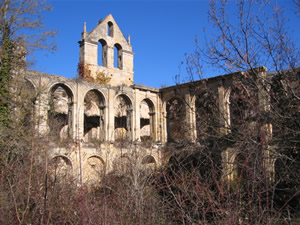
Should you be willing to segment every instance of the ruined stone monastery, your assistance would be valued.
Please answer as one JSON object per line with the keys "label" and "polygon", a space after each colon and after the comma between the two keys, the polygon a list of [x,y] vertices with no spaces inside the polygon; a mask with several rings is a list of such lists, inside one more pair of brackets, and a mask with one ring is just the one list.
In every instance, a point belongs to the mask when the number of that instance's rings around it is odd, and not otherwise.
{"label": "ruined stone monastery", "polygon": [[[168,142],[185,139],[195,143],[201,134],[197,130],[197,126],[201,126],[196,121],[200,121],[197,115],[195,105],[199,98],[205,98],[208,88],[218,102],[217,106],[223,114],[219,132],[226,134],[232,120],[230,116],[230,93],[233,74],[224,75],[208,79],[206,83],[199,81],[160,89],[134,84],[134,55],[130,41],[130,37],[125,38],[112,15],[107,15],[92,31],[87,32],[85,25],[79,43],[79,58],[82,73],[80,78],[73,79],[41,73],[34,71],[28,71],[26,77],[36,91],[40,93],[35,105],[36,125],[40,133],[48,136],[54,140],[50,153],[52,161],[57,163],[62,170],[67,170],[75,177],[84,182],[91,182],[96,179],[99,173],[107,173],[116,169],[122,174],[133,156],[144,168],[154,168],[162,165],[168,160],[160,148]],[[224,154],[224,160],[228,162],[233,160],[233,154]],[[265,68],[261,68],[260,72],[262,75],[266,74]],[[174,105],[181,110],[171,110]]]}

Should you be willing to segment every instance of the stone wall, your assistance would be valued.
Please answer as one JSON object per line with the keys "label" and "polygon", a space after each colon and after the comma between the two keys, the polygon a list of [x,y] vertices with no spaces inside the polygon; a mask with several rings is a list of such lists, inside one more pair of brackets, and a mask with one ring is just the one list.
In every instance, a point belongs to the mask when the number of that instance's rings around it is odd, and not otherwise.
{"label": "stone wall", "polygon": [[[85,26],[80,42],[80,62],[88,66],[91,76],[95,78],[98,71],[102,72],[111,79],[105,84],[88,81],[85,76],[78,79],[71,79],[27,70],[26,78],[32,85],[38,94],[35,104],[35,125],[41,136],[46,136],[52,141],[52,147],[50,155],[54,164],[61,168],[69,169],[73,175],[83,182],[94,182],[98,173],[107,173],[114,170],[122,172],[127,169],[118,167],[127,165],[133,154],[140,164],[145,167],[158,167],[167,162],[160,148],[169,142],[179,143],[183,142],[200,143],[204,134],[198,130],[205,130],[210,112],[204,110],[207,104],[213,104],[219,115],[215,118],[210,118],[216,125],[218,135],[228,135],[231,131],[232,119],[230,112],[230,97],[234,78],[242,73],[222,75],[212,78],[159,89],[136,84],[133,84],[133,53],[130,38],[126,40],[112,16],[108,15],[91,32],[87,32]],[[224,171],[230,171],[229,165],[235,155],[231,147],[224,150],[223,159],[225,163]],[[99,45],[102,49],[102,65],[98,65],[98,51]],[[118,54],[119,65],[114,66],[114,52]],[[259,76],[266,76],[266,69],[262,68],[259,72]],[[258,98],[258,104],[265,104],[265,98]],[[210,98],[210,102],[202,103]]]}

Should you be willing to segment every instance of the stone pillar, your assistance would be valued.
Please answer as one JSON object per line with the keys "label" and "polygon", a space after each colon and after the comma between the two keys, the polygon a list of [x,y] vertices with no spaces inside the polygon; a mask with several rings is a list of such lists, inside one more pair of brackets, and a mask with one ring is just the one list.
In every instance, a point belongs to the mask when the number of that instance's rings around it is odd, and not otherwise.
{"label": "stone pillar", "polygon": [[222,82],[218,88],[218,96],[219,112],[220,122],[219,120],[220,126],[220,134],[225,135],[229,132],[229,119],[230,121],[229,96],[225,94],[225,89]]}
{"label": "stone pillar", "polygon": [[98,43],[96,42],[89,42],[85,40],[81,40],[80,42],[79,40],[80,48],[80,56],[79,58],[80,62],[86,63],[87,64],[98,65]]}
{"label": "stone pillar", "polygon": [[161,107],[160,109],[161,104],[161,100],[159,94],[157,94],[156,97],[156,104],[154,104],[155,106],[155,110],[153,118],[154,126],[153,130],[154,134],[153,140],[158,141],[162,141],[161,132],[161,128],[160,130],[161,124]]}
{"label": "stone pillar", "polygon": [[[271,146],[267,143],[272,139],[272,125],[269,121],[269,123],[265,122],[266,123],[262,124],[260,133],[261,137],[261,141],[263,142],[264,154],[264,166],[268,175],[268,177],[270,181],[274,181],[275,177],[274,178],[275,172],[275,158],[271,150]],[[265,67],[260,67],[255,69],[258,73],[257,81],[258,85],[258,95],[259,109],[261,114],[265,114],[265,115],[270,112],[271,108],[270,96],[268,92],[269,87],[267,85],[265,81],[266,80],[267,72],[267,68]]]}
{"label": "stone pillar", "polygon": [[106,140],[110,141],[114,141],[114,125],[115,127],[114,120],[115,115],[114,108],[114,103],[115,93],[113,89],[108,89],[108,106],[106,112],[105,123],[107,127],[107,136],[106,134],[107,139]]}
{"label": "stone pillar", "polygon": [[155,116],[155,112],[149,112],[149,116],[150,120],[149,122],[150,126],[150,137],[151,137],[153,141],[157,141],[156,129]]}
{"label": "stone pillar", "polygon": [[99,135],[98,137],[100,138],[101,142],[107,140],[106,133],[107,133],[106,128],[106,118],[105,111],[108,111],[104,109],[107,107],[103,106],[100,106],[100,116],[99,120],[100,125],[99,130]]}
{"label": "stone pillar", "polygon": [[161,114],[160,119],[160,128],[161,136],[161,140],[163,144],[167,142],[168,141],[167,136],[167,116],[166,105],[167,103],[162,99],[161,98],[160,109]]}
{"label": "stone pillar", "polygon": [[140,92],[138,89],[134,89],[134,104],[133,102],[134,112],[135,116],[134,117],[135,125],[133,131],[133,140],[141,141],[140,140],[140,115],[140,100],[139,96]]}
{"label": "stone pillar", "polygon": [[44,135],[49,131],[48,120],[48,112],[49,108],[48,95],[47,93],[41,93],[38,98],[35,106],[36,120],[36,127],[39,133],[39,134]]}
{"label": "stone pillar", "polygon": [[69,137],[73,138],[74,140],[74,124],[76,121],[74,119],[74,110],[75,112],[74,107],[74,99],[73,102],[69,102],[68,105],[68,133]]}
{"label": "stone pillar", "polygon": [[[77,94],[77,118],[76,116],[77,124],[77,132],[76,130],[78,140],[83,140],[84,136],[84,96]],[[77,89],[78,93],[82,93],[80,92],[82,91]]]}
{"label": "stone pillar", "polygon": [[107,67],[110,68],[114,68],[114,46],[107,46]]}
{"label": "stone pillar", "polygon": [[127,117],[126,119],[127,125],[126,123],[127,133],[127,140],[132,141],[134,141],[134,134],[133,130],[134,126],[133,111],[132,109],[128,109],[126,112]]}
{"label": "stone pillar", "polygon": [[191,97],[189,93],[187,93],[184,95],[185,101],[183,104],[185,104],[186,118],[186,125],[189,133],[188,136],[189,140],[194,142],[195,140],[196,142],[196,136],[195,111],[195,99]]}

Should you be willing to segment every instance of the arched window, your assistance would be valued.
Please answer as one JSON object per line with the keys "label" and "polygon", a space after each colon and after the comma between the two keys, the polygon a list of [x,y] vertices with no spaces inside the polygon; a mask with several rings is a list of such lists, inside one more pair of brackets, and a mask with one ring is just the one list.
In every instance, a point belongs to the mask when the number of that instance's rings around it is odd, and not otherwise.
{"label": "arched window", "polygon": [[107,25],[107,35],[111,37],[113,37],[114,33],[113,24],[110,20]]}
{"label": "arched window", "polygon": [[207,92],[203,93],[203,94],[196,96],[195,107],[196,119],[196,123],[197,137],[199,141],[205,141],[205,140],[215,136],[218,130],[218,109],[216,101],[213,95]]}
{"label": "arched window", "polygon": [[90,90],[86,95],[84,99],[84,141],[87,142],[98,139],[103,140],[105,139],[104,112],[104,98],[102,94],[98,91],[96,90]]}
{"label": "arched window", "polygon": [[117,44],[115,44],[114,47],[114,67],[117,68],[122,69],[123,67],[122,51],[122,49],[121,45]]}
{"label": "arched window", "polygon": [[128,175],[132,170],[132,165],[131,161],[129,157],[125,155],[124,155],[120,157],[115,159],[113,163],[113,166],[114,172],[118,174],[119,175]]}
{"label": "arched window", "polygon": [[153,138],[154,132],[154,106],[152,102],[149,99],[145,99],[141,102],[140,107],[140,137],[142,141],[145,141]]}
{"label": "arched window", "polygon": [[114,131],[115,136],[115,140],[121,141],[124,140],[130,140],[131,136],[132,126],[132,105],[130,99],[125,95],[119,95],[116,99],[114,106],[115,122],[115,133]]}
{"label": "arched window", "polygon": [[156,167],[156,162],[153,156],[148,155],[143,158],[141,163],[144,167],[144,169],[149,170],[150,170],[150,171],[155,169]]}
{"label": "arched window", "polygon": [[67,179],[71,178],[72,174],[72,164],[70,160],[67,157],[59,155],[60,156],[56,156],[50,161],[49,166],[50,177],[54,180],[52,181],[57,181],[58,178],[60,180],[58,181],[63,181],[66,179]]}
{"label": "arched window", "polygon": [[56,140],[59,139],[63,139],[71,136],[72,132],[72,115],[73,111],[72,104],[73,95],[71,90],[67,86],[63,84],[55,84],[51,89],[49,98],[49,102],[50,108],[48,111],[48,123],[50,132],[49,137],[50,137]]}
{"label": "arched window", "polygon": [[108,49],[106,41],[102,39],[100,39],[98,45],[98,65],[101,66],[106,67],[107,65],[107,47]]}
{"label": "arched window", "polygon": [[177,98],[173,98],[168,101],[166,106],[167,114],[167,132],[168,142],[178,142],[182,141],[186,138],[185,136],[187,129],[187,127],[185,117],[186,113],[185,109],[185,105],[181,99]]}

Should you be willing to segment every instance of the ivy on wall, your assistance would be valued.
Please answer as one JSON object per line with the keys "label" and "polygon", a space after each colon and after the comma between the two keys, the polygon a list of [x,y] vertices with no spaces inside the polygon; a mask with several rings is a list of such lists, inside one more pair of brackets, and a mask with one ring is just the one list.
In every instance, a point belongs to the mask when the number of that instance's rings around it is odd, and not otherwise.
{"label": "ivy on wall", "polygon": [[111,78],[106,76],[105,73],[100,71],[96,72],[96,76],[94,78],[91,74],[91,71],[89,67],[89,64],[83,63],[84,62],[79,62],[78,65],[78,74],[80,79],[83,79],[89,82],[96,83],[102,85],[106,85],[110,82]]}
{"label": "ivy on wall", "polygon": [[0,60],[0,125],[8,126],[9,122],[9,110],[8,106],[9,92],[9,82],[11,75],[12,62],[13,52],[13,44],[11,40],[10,39],[10,30],[8,26],[6,26],[3,32],[0,42],[0,51],[1,55]]}

